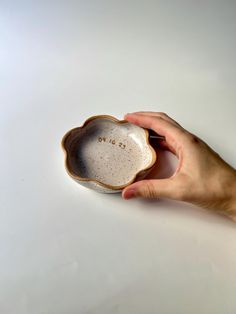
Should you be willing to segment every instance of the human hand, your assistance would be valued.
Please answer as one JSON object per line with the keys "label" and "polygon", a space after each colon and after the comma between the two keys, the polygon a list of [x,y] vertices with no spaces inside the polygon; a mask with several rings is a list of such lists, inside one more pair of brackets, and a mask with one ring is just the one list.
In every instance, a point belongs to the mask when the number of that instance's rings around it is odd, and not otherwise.
{"label": "human hand", "polygon": [[179,124],[164,113],[152,112],[137,112],[130,114],[126,114],[124,119],[141,127],[154,130],[157,133],[165,137],[166,141],[159,142],[161,146],[175,154],[179,160],[177,168],[175,172],[170,178],[164,179],[154,179],[138,181],[128,186],[122,192],[123,199],[129,199],[134,197],[157,198],[168,198],[192,203],[205,208],[211,209],[226,215],[236,221],[236,170],[229,165],[203,141],[183,128]]}

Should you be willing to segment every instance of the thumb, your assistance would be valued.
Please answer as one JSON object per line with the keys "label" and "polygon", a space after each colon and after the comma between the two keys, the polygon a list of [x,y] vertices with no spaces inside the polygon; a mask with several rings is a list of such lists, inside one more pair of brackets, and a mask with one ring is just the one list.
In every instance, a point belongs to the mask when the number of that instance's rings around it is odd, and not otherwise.
{"label": "thumb", "polygon": [[169,198],[174,198],[174,192],[175,190],[173,186],[174,185],[173,180],[169,178],[170,179],[164,179],[146,180],[142,180],[134,183],[125,188],[122,192],[122,196],[124,199],[128,199],[136,197],[153,198],[158,198],[162,197]]}

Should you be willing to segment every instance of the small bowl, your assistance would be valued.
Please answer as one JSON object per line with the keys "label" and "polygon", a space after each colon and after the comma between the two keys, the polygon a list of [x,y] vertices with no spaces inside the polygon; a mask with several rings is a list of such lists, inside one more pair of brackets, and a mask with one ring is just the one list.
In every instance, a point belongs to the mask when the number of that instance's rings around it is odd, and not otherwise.
{"label": "small bowl", "polygon": [[147,130],[123,120],[119,120],[109,115],[100,115],[98,116],[93,116],[86,120],[82,126],[71,130],[66,133],[62,140],[62,146],[65,152],[65,166],[68,173],[75,181],[84,186],[100,192],[111,193],[119,192],[124,188],[132,183],[137,179],[144,178],[154,165],[156,161],[156,153],[149,141],[149,134]]}

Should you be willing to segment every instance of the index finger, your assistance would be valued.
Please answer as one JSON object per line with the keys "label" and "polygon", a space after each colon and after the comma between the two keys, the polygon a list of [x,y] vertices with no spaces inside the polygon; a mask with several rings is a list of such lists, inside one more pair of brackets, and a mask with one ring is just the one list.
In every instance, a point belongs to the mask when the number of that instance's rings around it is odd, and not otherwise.
{"label": "index finger", "polygon": [[124,119],[130,122],[140,126],[144,128],[151,129],[157,133],[161,135],[166,137],[166,138],[170,136],[171,137],[178,135],[183,134],[183,128],[179,126],[172,123],[166,120],[159,116],[141,115],[134,113],[129,113],[124,116]]}
{"label": "index finger", "polygon": [[180,142],[181,137],[184,133],[184,129],[181,127],[158,116],[142,115],[133,113],[131,114],[125,114],[124,119],[128,121],[141,127],[154,130],[157,133],[163,136],[165,136],[167,146],[176,154],[179,155],[179,151],[181,144],[181,140]]}

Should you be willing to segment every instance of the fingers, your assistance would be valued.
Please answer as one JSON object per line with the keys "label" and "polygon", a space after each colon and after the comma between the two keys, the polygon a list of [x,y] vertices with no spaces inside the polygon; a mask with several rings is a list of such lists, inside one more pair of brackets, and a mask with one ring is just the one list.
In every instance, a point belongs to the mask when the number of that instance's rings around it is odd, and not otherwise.
{"label": "fingers", "polygon": [[182,126],[176,121],[170,117],[165,113],[164,112],[160,112],[144,111],[140,111],[138,112],[134,112],[134,114],[145,115],[157,117],[160,117],[180,127]]}
{"label": "fingers", "polygon": [[143,114],[135,113],[129,113],[125,115],[125,120],[126,120],[133,123],[145,128],[151,129],[160,134],[160,135],[167,136],[173,134],[173,133],[182,131],[181,127],[178,126],[172,122],[165,119],[160,116],[155,116]]}
{"label": "fingers", "polygon": [[173,152],[178,155],[180,139],[184,132],[182,128],[175,124],[159,116],[155,116],[140,114],[132,113],[134,114],[126,114],[125,116],[125,120],[145,128],[154,130],[157,133],[161,135],[165,136],[168,149],[169,149]]}
{"label": "fingers", "polygon": [[136,182],[125,188],[122,193],[122,197],[125,199],[130,199],[135,197],[154,198],[158,198],[162,197],[167,198],[175,198],[175,195],[174,180],[171,178],[167,179],[153,180],[144,180]]}

